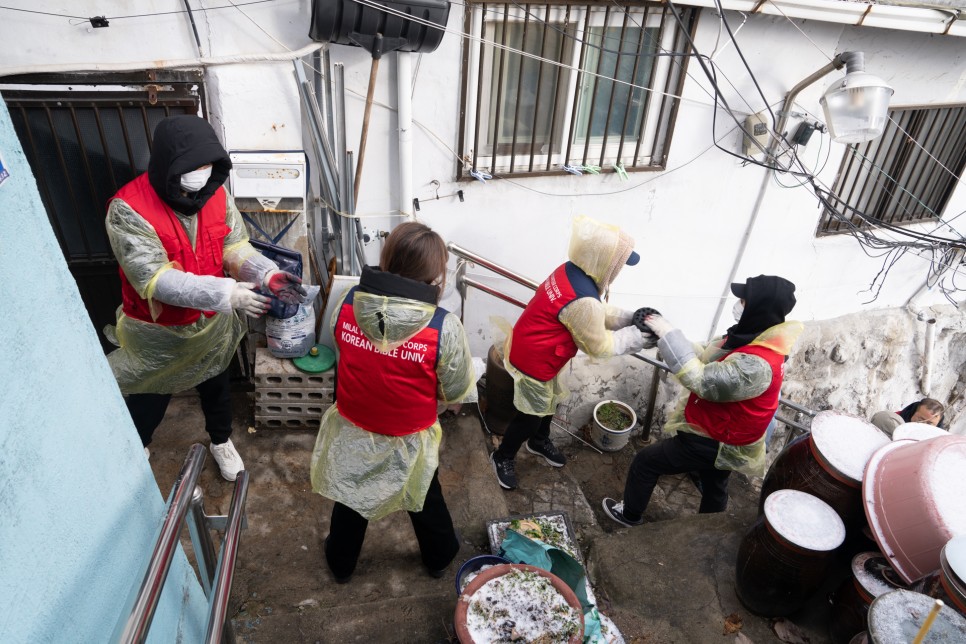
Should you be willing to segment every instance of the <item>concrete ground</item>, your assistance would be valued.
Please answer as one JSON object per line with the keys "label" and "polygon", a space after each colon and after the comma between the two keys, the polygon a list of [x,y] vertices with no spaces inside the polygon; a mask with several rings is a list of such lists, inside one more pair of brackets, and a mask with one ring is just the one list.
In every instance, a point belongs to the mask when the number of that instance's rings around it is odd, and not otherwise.
{"label": "concrete ground", "polygon": [[[241,537],[230,608],[239,642],[454,642],[452,620],[456,602],[454,578],[460,562],[489,550],[486,522],[511,515],[552,510],[567,512],[576,531],[601,610],[613,619],[629,643],[827,641],[827,594],[848,574],[847,556],[805,610],[778,623],[751,615],[737,600],[734,589],[735,558],[740,539],[755,520],[758,497],[757,483],[737,474],[731,478],[729,512],[716,515],[695,515],[700,496],[685,476],[663,478],[640,527],[625,530],[604,515],[599,502],[604,495],[620,497],[628,464],[642,444],[636,437],[620,452],[599,454],[555,429],[555,440],[570,458],[566,467],[555,470],[522,449],[517,462],[521,489],[507,493],[498,486],[487,456],[499,439],[482,430],[475,406],[466,406],[459,414],[445,413],[440,478],[453,519],[462,537],[462,550],[444,578],[435,580],[423,570],[408,517],[400,512],[371,525],[356,573],[348,584],[337,585],[324,563],[321,544],[327,532],[331,502],[310,491],[309,458],[315,437],[314,431],[252,429],[251,393],[236,392],[234,440],[252,477],[247,504],[248,528]],[[151,447],[151,464],[163,494],[167,496],[191,444],[208,442],[196,396],[175,396]],[[222,480],[210,455],[201,478],[208,514],[226,514],[233,484]],[[775,635],[790,628],[801,639]]]}

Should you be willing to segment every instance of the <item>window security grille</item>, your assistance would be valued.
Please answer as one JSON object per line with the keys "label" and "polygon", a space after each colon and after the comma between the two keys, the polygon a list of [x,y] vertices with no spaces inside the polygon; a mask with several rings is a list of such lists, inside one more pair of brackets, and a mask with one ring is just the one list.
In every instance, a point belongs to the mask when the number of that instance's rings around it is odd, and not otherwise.
{"label": "window security grille", "polygon": [[13,123],[35,177],[52,225],[69,264],[84,264],[100,260],[113,260],[104,225],[107,201],[122,186],[147,169],[151,135],[158,122],[170,114],[197,113],[200,104],[197,96],[163,98],[152,103],[133,92],[83,91],[47,91],[3,91]]}
{"label": "window security grille", "polygon": [[[877,221],[900,225],[939,219],[966,166],[966,105],[940,107],[912,107],[891,109],[889,122],[882,136],[870,142],[851,145],[847,150],[834,185],[832,199],[837,211],[850,218],[852,224],[859,227],[868,226],[855,212],[860,212]],[[818,235],[848,232],[850,225],[826,210],[819,224]]]}
{"label": "window security grille", "polygon": [[104,77],[69,75],[5,78],[1,93],[32,171],[51,224],[105,352],[115,349],[100,332],[104,326],[115,322],[115,311],[121,299],[118,269],[106,233],[104,221],[108,200],[120,187],[147,169],[154,126],[164,117],[176,114],[198,114],[204,101],[200,72],[187,70],[168,72],[134,72]]}
{"label": "window security grille", "polygon": [[[667,7],[659,4],[531,4],[472,2],[465,12],[465,31],[473,36],[464,43],[461,98],[460,161],[457,176],[468,177],[470,169],[485,170],[494,175],[557,174],[565,172],[563,166],[595,165],[607,168],[621,163],[626,170],[664,169],[678,103],[688,58],[687,39]],[[693,32],[697,9],[681,9],[689,33]]]}

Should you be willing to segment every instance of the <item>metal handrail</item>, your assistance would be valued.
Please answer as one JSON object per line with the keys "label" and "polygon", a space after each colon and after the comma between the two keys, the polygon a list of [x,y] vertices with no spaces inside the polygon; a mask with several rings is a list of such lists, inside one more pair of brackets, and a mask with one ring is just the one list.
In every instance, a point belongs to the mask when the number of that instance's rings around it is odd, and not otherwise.
{"label": "metal handrail", "polygon": [[[465,286],[471,286],[521,308],[525,308],[526,303],[503,293],[492,287],[486,285],[465,275],[465,262],[474,263],[515,282],[536,291],[539,287],[539,283],[518,274],[494,262],[468,250],[454,243],[448,243],[447,247],[449,251],[461,259],[464,263],[458,266],[456,274],[458,289],[465,300]],[[630,355],[655,367],[655,373],[660,370],[670,373],[670,368],[662,361],[637,353]],[[779,404],[790,408],[800,413],[813,417],[817,412],[780,397]],[[806,431],[809,429],[793,420],[775,416],[778,420],[798,430]],[[654,401],[650,400],[648,406],[648,415],[644,422],[645,432],[649,432],[650,419]],[[657,388],[652,388],[654,396]]]}
{"label": "metal handrail", "polygon": [[[142,643],[146,640],[173,558],[179,544],[179,536],[187,518],[188,525],[204,591],[211,598],[230,591],[231,581],[239,535],[238,529],[227,529],[218,566],[228,561],[227,581],[221,580],[225,573],[218,576],[218,582],[212,587],[214,576],[214,548],[209,530],[218,527],[225,517],[204,515],[203,496],[197,484],[208,451],[198,443],[191,447],[167,500],[165,514],[146,570],[139,586],[133,588],[110,641],[122,644]],[[242,523],[248,484],[248,473],[244,471],[238,474],[227,527]],[[210,618],[217,615],[223,624],[215,625],[218,637],[233,641],[230,623],[225,623],[226,607],[222,602],[217,612],[210,611]],[[209,635],[213,628],[209,622],[208,629]],[[240,495],[241,505],[235,506]],[[222,590],[227,582],[227,591]]]}
{"label": "metal handrail", "polygon": [[208,625],[206,640],[207,644],[215,644],[222,640],[223,630],[230,633],[230,624],[227,619],[227,610],[232,584],[236,559],[249,483],[248,471],[242,471],[238,475],[228,513],[224,540],[219,561],[215,573],[216,582],[210,595]]}
{"label": "metal handrail", "polygon": [[174,484],[167,503],[166,513],[146,570],[127,616],[115,627],[115,636],[111,640],[125,644],[144,641],[154,615],[174,554],[179,543],[179,536],[189,504],[191,494],[200,475],[205,456],[204,448],[200,445],[193,445]]}

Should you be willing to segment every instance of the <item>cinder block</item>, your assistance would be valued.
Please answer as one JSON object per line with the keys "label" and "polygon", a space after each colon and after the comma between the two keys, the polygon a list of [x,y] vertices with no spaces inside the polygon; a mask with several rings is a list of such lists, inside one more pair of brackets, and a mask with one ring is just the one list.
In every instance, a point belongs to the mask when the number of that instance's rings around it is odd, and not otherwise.
{"label": "cinder block", "polygon": [[311,374],[300,371],[287,359],[275,358],[267,348],[256,348],[255,377],[255,422],[257,427],[269,429],[317,429],[322,415],[334,402],[334,369],[320,374]]}

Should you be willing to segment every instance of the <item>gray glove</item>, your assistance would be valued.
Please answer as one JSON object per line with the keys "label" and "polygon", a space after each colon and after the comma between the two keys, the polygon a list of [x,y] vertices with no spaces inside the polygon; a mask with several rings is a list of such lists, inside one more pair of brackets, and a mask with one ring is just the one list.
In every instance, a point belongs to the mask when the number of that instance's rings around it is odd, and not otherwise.
{"label": "gray glove", "polygon": [[677,329],[672,329],[664,335],[658,343],[659,350],[662,357],[668,366],[672,374],[677,374],[689,360],[695,357],[694,345],[684,336],[683,332]]}
{"label": "gray glove", "polygon": [[614,338],[614,351],[615,355],[635,353],[643,349],[645,345],[645,340],[644,336],[639,329],[632,325],[623,328],[613,332]]}
{"label": "gray glove", "polygon": [[248,282],[237,282],[233,288],[230,297],[230,302],[232,308],[253,318],[261,317],[264,313],[270,309],[271,303],[270,299],[255,292],[256,284]]}
{"label": "gray glove", "polygon": [[663,338],[668,333],[674,329],[675,327],[668,322],[662,315],[650,315],[645,318],[645,325],[659,338]]}

